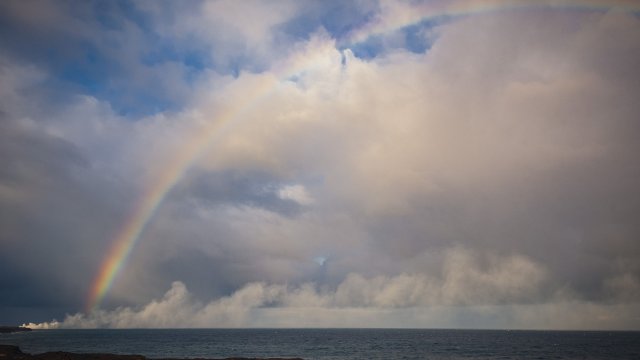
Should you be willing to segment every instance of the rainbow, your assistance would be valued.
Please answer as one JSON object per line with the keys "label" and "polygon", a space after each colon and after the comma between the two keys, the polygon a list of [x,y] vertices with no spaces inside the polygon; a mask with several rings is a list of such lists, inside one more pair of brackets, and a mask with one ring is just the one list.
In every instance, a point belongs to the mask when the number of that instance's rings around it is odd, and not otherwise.
{"label": "rainbow", "polygon": [[[186,141],[180,151],[170,159],[160,175],[147,187],[134,206],[130,215],[112,241],[112,245],[100,267],[89,293],[86,309],[87,313],[94,311],[107,293],[129,257],[146,225],[153,216],[167,194],[180,180],[191,166],[206,152],[212,142],[230,131],[233,123],[239,119],[269,94],[280,84],[308,68],[318,59],[307,58],[303,56],[285,64],[281,70],[276,69],[273,75],[257,75],[253,90],[244,96],[245,100],[230,106],[218,115],[217,119],[206,125]],[[392,16],[377,18],[359,29],[349,34],[339,42],[348,46],[363,42],[372,37],[395,31],[425,21],[450,17],[455,17],[486,13],[496,11],[529,8],[576,9],[603,11],[614,8],[633,13],[640,13],[640,1],[632,0],[573,0],[561,1],[511,0],[453,0],[451,1],[426,1],[408,11],[392,12]]]}
{"label": "rainbow", "polygon": [[146,189],[135,205],[128,219],[114,238],[90,290],[86,307],[87,314],[91,312],[97,308],[109,289],[130,255],[145,226],[151,218],[167,194],[183,176],[186,172],[207,150],[212,142],[232,130],[233,120],[239,119],[262,100],[266,99],[268,94],[279,84],[307,69],[313,67],[309,64],[315,59],[303,56],[293,58],[283,64],[282,69],[275,68],[274,75],[253,75],[251,92],[242,94],[244,101],[237,102],[217,115],[217,121],[212,121],[197,131],[184,143],[179,152],[172,157],[163,170]]}

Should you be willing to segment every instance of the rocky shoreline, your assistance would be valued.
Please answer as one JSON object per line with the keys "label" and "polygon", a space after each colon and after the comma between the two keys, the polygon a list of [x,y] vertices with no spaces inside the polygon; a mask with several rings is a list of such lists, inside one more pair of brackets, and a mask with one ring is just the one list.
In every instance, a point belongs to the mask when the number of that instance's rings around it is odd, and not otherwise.
{"label": "rocky shoreline", "polygon": [[[23,353],[17,346],[9,345],[0,345],[0,360],[152,360],[142,355],[127,355],[105,354],[84,354],[65,352],[49,352],[38,354],[31,354]],[[189,359],[192,360],[304,360],[300,358],[255,358],[233,357],[232,358],[216,359]],[[163,359],[156,359],[159,360],[178,360],[180,359],[165,358]]]}
{"label": "rocky shoreline", "polygon": [[0,333],[5,333],[24,332],[31,331],[31,329],[27,327],[13,326],[0,326]]}

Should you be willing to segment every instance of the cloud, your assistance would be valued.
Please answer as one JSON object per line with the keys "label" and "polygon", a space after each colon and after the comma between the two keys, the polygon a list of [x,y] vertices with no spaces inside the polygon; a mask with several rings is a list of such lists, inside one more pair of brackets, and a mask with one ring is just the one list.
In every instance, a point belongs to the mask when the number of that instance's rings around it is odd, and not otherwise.
{"label": "cloud", "polygon": [[[194,299],[182,282],[175,282],[163,297],[136,309],[124,307],[109,311],[99,310],[86,314],[69,315],[61,322],[55,321],[37,324],[24,324],[35,329],[66,328],[137,328],[224,327],[323,327],[366,326],[420,327],[441,325],[469,327],[477,326],[478,319],[485,319],[484,327],[508,327],[569,329],[618,326],[622,314],[633,314],[637,306],[603,305],[563,300],[542,304],[525,300],[537,290],[540,275],[536,265],[523,258],[515,257],[503,258],[501,264],[483,271],[460,260],[473,258],[466,250],[452,249],[447,261],[445,283],[438,283],[428,276],[403,274],[395,277],[366,278],[357,274],[351,274],[334,290],[323,290],[315,284],[308,283],[295,286],[258,283],[247,284],[232,294],[204,304]],[[475,280],[483,278],[489,279],[475,284],[475,288],[458,274],[462,273]],[[633,327],[637,324],[638,318],[627,321],[625,326]],[[579,309],[577,313],[590,318],[581,318],[568,308]],[[510,306],[496,306],[506,299]],[[451,323],[452,316],[459,318]],[[514,296],[522,300],[514,302]]]}
{"label": "cloud", "polygon": [[307,192],[306,188],[302,185],[287,185],[279,189],[277,193],[280,198],[284,200],[291,200],[301,205],[312,205],[315,201],[311,195]]}
{"label": "cloud", "polygon": [[[456,248],[449,251],[446,256],[443,281],[425,274],[402,274],[390,277],[384,276],[366,278],[358,274],[350,274],[333,290],[326,290],[313,283],[306,283],[296,286],[268,284],[262,282],[246,284],[231,295],[203,304],[194,299],[182,282],[175,281],[168,292],[159,300],[155,300],[138,309],[126,307],[110,311],[100,310],[87,314],[80,313],[67,316],[64,321],[29,325],[35,328],[74,327],[117,327],[187,327],[191,326],[222,327],[255,326],[260,319],[260,312],[272,309],[305,311],[315,308],[327,311],[343,309],[347,311],[355,309],[395,309],[431,306],[447,306],[529,302],[535,296],[544,277],[544,272],[539,266],[524,258],[515,256],[495,259],[486,269],[480,268],[476,261],[476,256],[463,249]],[[326,321],[325,326],[340,324],[333,318]]]}
{"label": "cloud", "polygon": [[[6,161],[0,173],[1,268],[2,310],[24,305],[50,309],[51,318],[78,311],[110,241],[130,216],[139,195],[167,171],[167,165],[206,128],[220,129],[157,208],[99,312],[71,315],[59,326],[83,327],[258,326],[458,326],[584,328],[638,327],[632,315],[639,300],[638,191],[638,74],[640,25],[636,16],[620,11],[498,11],[451,19],[445,23],[414,25],[434,36],[427,51],[414,51],[401,41],[385,43],[389,48],[363,57],[343,43],[350,33],[347,19],[324,20],[336,7],[315,5],[311,11],[296,3],[236,5],[230,2],[191,3],[172,15],[172,4],[141,3],[132,9],[111,9],[112,22],[97,25],[92,16],[76,29],[90,28],[81,38],[98,48],[92,54],[104,59],[118,59],[112,90],[127,96],[129,78],[139,88],[182,100],[173,110],[123,114],[120,100],[100,91],[70,90],[58,67],[13,43],[0,43],[7,52],[0,60],[0,154]],[[405,4],[367,4],[354,13],[370,14],[355,21],[365,30],[397,21],[407,14]],[[76,26],[56,19],[68,16],[61,10],[40,22],[31,19],[40,16],[10,2],[11,11],[26,10],[12,22],[44,35],[40,26],[52,26],[57,38]],[[151,43],[177,49],[150,55]],[[188,56],[192,44],[204,53]],[[72,56],[65,56],[55,61],[66,65]],[[308,18],[314,29],[299,24]]]}

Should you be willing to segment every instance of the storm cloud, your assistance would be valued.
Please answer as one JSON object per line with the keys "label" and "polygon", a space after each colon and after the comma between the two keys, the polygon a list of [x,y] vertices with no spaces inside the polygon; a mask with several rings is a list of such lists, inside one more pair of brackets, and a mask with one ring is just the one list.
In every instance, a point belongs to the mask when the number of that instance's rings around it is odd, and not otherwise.
{"label": "storm cloud", "polygon": [[[121,6],[86,3],[73,13],[56,2],[3,2],[2,33],[0,61],[0,225],[0,321],[27,323],[43,327],[318,327],[345,326],[638,329],[640,295],[639,154],[640,24],[637,12],[616,6],[587,8],[536,5],[438,17],[406,23],[406,15],[428,10],[429,2],[350,2],[348,6],[310,2],[193,2],[183,7],[173,3],[125,2]],[[105,255],[141,197],[194,138],[220,119],[226,119],[169,191],[146,226],[98,310],[85,312],[86,298]],[[243,104],[233,117],[224,117],[236,104]],[[61,51],[47,59],[52,47]]]}

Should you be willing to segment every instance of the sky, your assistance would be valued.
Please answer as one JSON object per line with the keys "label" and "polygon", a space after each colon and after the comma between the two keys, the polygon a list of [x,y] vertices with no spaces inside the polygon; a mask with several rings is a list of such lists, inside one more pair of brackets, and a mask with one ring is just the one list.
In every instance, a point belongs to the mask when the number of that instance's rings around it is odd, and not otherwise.
{"label": "sky", "polygon": [[640,68],[640,5],[634,1],[523,0],[343,1],[296,0],[258,1],[87,1],[7,0],[0,3],[0,324],[27,324],[33,328],[344,327],[559,329],[640,329]]}

